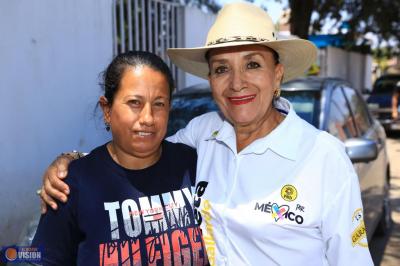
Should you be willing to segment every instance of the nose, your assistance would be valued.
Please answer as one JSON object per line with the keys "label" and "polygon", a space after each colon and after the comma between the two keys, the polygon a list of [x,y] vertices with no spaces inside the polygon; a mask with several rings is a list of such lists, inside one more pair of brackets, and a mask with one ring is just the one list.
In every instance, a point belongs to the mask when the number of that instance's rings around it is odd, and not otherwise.
{"label": "nose", "polygon": [[142,125],[147,126],[152,126],[154,123],[154,118],[152,109],[150,103],[146,103],[140,113],[139,123]]}
{"label": "nose", "polygon": [[244,85],[245,81],[244,80],[244,75],[243,70],[242,72],[240,68],[236,68],[231,71],[231,89],[236,92],[240,92],[245,86]]}

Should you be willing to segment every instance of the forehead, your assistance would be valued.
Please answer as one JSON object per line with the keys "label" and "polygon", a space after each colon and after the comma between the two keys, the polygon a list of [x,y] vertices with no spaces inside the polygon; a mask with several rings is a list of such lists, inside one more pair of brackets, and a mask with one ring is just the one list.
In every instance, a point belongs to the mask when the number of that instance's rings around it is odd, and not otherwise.
{"label": "forehead", "polygon": [[259,54],[267,56],[268,55],[273,56],[273,52],[272,49],[262,45],[244,45],[240,46],[236,46],[228,47],[217,48],[209,50],[207,55],[208,59],[209,63],[210,62],[214,59],[225,58],[229,58],[235,56],[245,56],[251,54]]}
{"label": "forehead", "polygon": [[135,90],[139,89],[158,90],[164,90],[169,91],[169,85],[167,79],[163,73],[157,70],[155,70],[147,66],[138,66],[134,67],[127,67],[124,71],[120,83],[120,90]]}

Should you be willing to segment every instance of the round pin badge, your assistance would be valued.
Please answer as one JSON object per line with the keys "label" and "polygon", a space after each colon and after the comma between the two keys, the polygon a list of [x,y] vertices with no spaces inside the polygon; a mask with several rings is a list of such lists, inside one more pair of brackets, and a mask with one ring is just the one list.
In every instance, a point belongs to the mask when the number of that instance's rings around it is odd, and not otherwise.
{"label": "round pin badge", "polygon": [[288,185],[283,186],[281,190],[281,196],[284,200],[289,201],[294,201],[297,197],[297,189],[292,185],[286,184]]}

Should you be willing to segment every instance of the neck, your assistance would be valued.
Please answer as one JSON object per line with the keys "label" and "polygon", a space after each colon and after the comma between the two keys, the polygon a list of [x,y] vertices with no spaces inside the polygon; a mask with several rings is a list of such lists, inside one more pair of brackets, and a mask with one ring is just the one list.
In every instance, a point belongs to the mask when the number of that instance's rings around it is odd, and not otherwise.
{"label": "neck", "polygon": [[241,151],[257,139],[267,136],[271,132],[283,121],[285,117],[279,112],[275,108],[271,108],[259,122],[250,125],[240,126],[235,126],[236,139],[237,147],[237,152]]}
{"label": "neck", "polygon": [[142,156],[129,153],[120,148],[112,141],[107,144],[107,148],[113,160],[118,164],[125,168],[132,170],[139,170],[147,168],[155,164],[160,158],[162,149],[161,146],[154,152],[150,154]]}

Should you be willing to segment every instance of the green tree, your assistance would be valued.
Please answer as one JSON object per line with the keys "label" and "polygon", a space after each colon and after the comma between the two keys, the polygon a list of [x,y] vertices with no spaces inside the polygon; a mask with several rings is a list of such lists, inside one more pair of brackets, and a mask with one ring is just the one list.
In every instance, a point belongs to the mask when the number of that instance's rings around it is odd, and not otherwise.
{"label": "green tree", "polygon": [[[356,46],[359,51],[369,51],[369,40],[366,36],[366,33],[372,33],[378,38],[379,42],[388,41],[395,46],[388,49],[393,53],[399,52],[400,34],[400,0],[288,0],[288,6],[291,10],[291,16],[290,20],[291,28],[291,33],[302,38],[307,39],[309,34],[319,33],[323,25],[328,21],[332,20],[336,22],[333,26],[339,30],[343,30],[344,39],[346,40],[346,48],[352,49]],[[216,0],[181,0],[187,3],[192,3],[203,9],[216,13],[221,7]],[[267,9],[265,2],[261,7]],[[283,0],[274,0],[281,3]],[[254,2],[254,0],[246,0],[249,2]]]}
{"label": "green tree", "polygon": [[[307,38],[309,33],[317,33],[328,20],[332,20],[336,21],[335,27],[339,28],[343,25],[347,25],[344,34],[348,44],[351,45],[365,46],[369,41],[366,37],[366,33],[372,33],[377,37],[379,41],[390,41],[398,47],[400,40],[400,0],[324,0],[320,1],[312,0],[288,0],[291,11],[291,33],[302,38]],[[313,11],[315,15],[311,18]]]}

